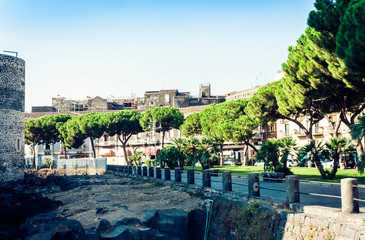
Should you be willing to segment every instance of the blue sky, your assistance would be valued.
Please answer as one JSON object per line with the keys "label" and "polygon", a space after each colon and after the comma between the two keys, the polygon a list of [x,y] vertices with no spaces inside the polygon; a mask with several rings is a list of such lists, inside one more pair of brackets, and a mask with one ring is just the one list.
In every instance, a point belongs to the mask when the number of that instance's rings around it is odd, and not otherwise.
{"label": "blue sky", "polygon": [[220,95],[253,87],[273,81],[275,73],[281,69],[281,64],[286,61],[288,46],[293,45],[305,29],[308,15],[313,8],[314,0],[276,0],[241,1],[165,0],[156,1],[152,0],[98,0],[59,1],[45,0],[0,0],[0,51],[7,50],[18,51],[20,57],[26,61],[26,111],[30,111],[30,106],[51,105],[51,98],[58,95],[74,99],[83,99],[87,96],[116,97],[135,95],[141,97],[145,91],[165,89],[176,89],[198,95],[199,84],[212,84],[212,94]]}

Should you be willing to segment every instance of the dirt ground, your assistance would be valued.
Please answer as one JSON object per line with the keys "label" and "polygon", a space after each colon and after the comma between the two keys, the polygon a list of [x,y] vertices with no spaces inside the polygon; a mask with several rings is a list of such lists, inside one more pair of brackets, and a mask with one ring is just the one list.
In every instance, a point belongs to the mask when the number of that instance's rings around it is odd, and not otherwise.
{"label": "dirt ground", "polygon": [[69,186],[69,190],[62,190],[63,186],[61,185],[42,191],[43,195],[51,199],[62,201],[62,205],[55,211],[59,216],[77,220],[82,224],[84,229],[96,229],[101,219],[106,219],[112,224],[126,217],[135,217],[141,219],[154,210],[175,209],[180,209],[189,211],[197,207],[204,200],[189,195],[188,193],[177,191],[168,186],[164,186],[160,184],[108,174],[103,175],[89,176],[69,176],[65,177]]}

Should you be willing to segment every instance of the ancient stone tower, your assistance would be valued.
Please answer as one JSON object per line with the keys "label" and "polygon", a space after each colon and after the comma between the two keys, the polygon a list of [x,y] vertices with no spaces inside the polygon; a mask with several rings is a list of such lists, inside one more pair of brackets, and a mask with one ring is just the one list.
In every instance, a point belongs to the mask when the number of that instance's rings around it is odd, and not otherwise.
{"label": "ancient stone tower", "polygon": [[25,61],[19,58],[7,55],[0,54],[0,182],[23,179],[24,175],[24,116],[25,94]]}
{"label": "ancient stone tower", "polygon": [[206,86],[203,86],[201,83],[199,90],[199,96],[200,98],[205,97],[211,97],[211,86],[210,84]]}

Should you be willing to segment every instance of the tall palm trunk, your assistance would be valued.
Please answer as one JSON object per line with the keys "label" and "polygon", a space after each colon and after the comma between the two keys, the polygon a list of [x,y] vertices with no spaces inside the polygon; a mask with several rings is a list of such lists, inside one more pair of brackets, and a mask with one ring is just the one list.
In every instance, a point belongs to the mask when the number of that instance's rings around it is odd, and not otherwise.
{"label": "tall palm trunk", "polygon": [[36,167],[36,163],[35,159],[36,157],[35,149],[35,145],[32,145],[33,151],[33,162],[32,160],[33,169],[37,168]]}

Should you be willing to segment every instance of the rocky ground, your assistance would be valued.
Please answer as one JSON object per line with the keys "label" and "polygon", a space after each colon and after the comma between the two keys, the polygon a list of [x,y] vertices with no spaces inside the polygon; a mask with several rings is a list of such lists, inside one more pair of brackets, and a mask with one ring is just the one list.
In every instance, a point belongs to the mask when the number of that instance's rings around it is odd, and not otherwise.
{"label": "rocky ground", "polygon": [[[187,193],[174,190],[168,186],[142,179],[134,179],[108,174],[93,176],[56,176],[44,171],[35,173],[27,174],[24,182],[18,182],[12,187],[1,185],[0,190],[0,206],[2,210],[0,214],[0,238],[57,239],[102,239],[191,239],[192,235],[187,231],[196,228],[192,215],[197,214],[194,209],[199,209],[203,200],[192,196]],[[22,211],[14,215],[14,209],[23,204]],[[34,201],[29,205],[29,196],[33,196]],[[19,193],[28,194],[18,197]]]}

